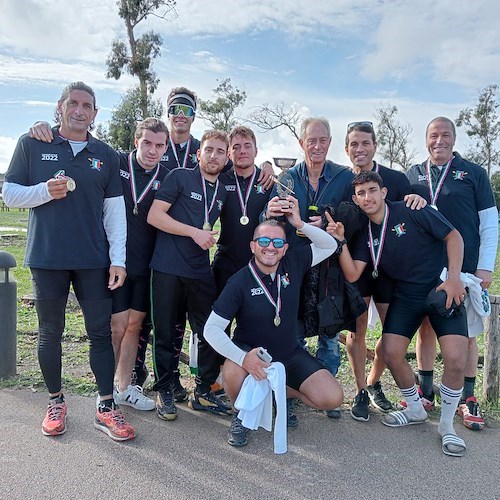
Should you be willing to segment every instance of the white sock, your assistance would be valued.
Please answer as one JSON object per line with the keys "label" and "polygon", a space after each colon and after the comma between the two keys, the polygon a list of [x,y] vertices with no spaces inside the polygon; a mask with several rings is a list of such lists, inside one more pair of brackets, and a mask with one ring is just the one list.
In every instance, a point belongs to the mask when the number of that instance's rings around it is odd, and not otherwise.
{"label": "white sock", "polygon": [[441,402],[441,414],[438,429],[440,436],[444,436],[446,434],[452,434],[457,435],[453,427],[453,421],[460,399],[462,392],[462,388],[455,390],[449,388],[442,383],[440,384]]}
{"label": "white sock", "polygon": [[424,408],[420,397],[417,390],[417,386],[414,384],[413,386],[405,389],[401,389],[402,394],[407,404],[407,408],[408,416],[417,420],[421,420],[426,418],[427,414]]}

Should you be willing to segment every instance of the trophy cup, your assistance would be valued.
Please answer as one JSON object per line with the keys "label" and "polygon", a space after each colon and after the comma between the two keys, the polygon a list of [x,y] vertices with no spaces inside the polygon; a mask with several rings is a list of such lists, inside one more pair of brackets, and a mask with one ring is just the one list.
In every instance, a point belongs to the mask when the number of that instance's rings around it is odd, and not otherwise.
{"label": "trophy cup", "polygon": [[288,170],[295,165],[296,159],[292,158],[288,158],[275,157],[273,160],[276,166],[282,170],[278,176],[273,176],[274,181],[276,184],[278,195],[283,201],[289,194],[295,194],[293,190],[294,186],[294,182]]}

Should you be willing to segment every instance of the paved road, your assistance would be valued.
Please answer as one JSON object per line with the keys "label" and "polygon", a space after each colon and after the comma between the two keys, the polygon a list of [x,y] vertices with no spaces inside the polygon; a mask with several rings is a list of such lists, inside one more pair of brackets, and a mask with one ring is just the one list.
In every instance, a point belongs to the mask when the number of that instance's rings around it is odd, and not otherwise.
{"label": "paved road", "polygon": [[500,426],[478,432],[469,431],[457,423],[458,434],[467,441],[468,450],[465,458],[447,457],[441,452],[436,420],[398,430],[381,425],[379,415],[374,414],[368,423],[355,422],[346,412],[338,422],[304,407],[298,409],[299,426],[288,433],[288,454],[274,456],[272,435],[263,430],[253,432],[248,446],[242,449],[230,448],[225,441],[230,419],[192,411],[185,404],[179,405],[179,418],[173,422],[160,421],[153,412],[139,412],[126,408],[127,415],[136,427],[138,437],[130,443],[116,443],[92,427],[95,399],[68,395],[68,432],[54,439],[43,436],[40,427],[47,395],[26,390],[0,390],[0,499],[74,498],[225,499],[372,499],[398,498],[413,499],[500,499]]}

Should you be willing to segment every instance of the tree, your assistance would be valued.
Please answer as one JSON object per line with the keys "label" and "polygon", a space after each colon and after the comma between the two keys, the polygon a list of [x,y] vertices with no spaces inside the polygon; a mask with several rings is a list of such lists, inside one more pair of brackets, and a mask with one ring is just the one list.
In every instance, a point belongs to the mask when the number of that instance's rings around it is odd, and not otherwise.
{"label": "tree", "polygon": [[400,165],[405,172],[411,167],[416,156],[416,152],[411,147],[411,136],[413,129],[411,125],[398,122],[396,118],[398,111],[397,106],[391,106],[389,102],[387,105],[382,104],[376,110],[374,116],[378,122],[377,133],[377,141],[379,148],[379,153],[385,161],[389,162],[389,167],[392,168],[394,164]]}
{"label": "tree", "polygon": [[230,77],[221,81],[213,91],[216,100],[200,101],[200,110],[197,115],[215,129],[228,132],[238,123],[238,118],[235,114],[237,108],[244,105],[246,101],[246,92],[232,85]]}
{"label": "tree", "polygon": [[496,206],[500,209],[500,172],[496,172],[492,174],[491,179],[491,183],[495,199]]}
{"label": "tree", "polygon": [[474,146],[469,149],[465,156],[472,161],[486,168],[489,177],[491,177],[491,172],[494,165],[499,163],[500,159],[500,151],[495,148],[495,144],[500,136],[500,122],[496,111],[500,104],[499,99],[499,86],[496,84],[492,84],[483,89],[479,92],[478,101],[474,108],[467,108],[461,111],[455,123],[459,127],[465,127],[466,134],[476,141]]}
{"label": "tree", "polygon": [[141,91],[139,85],[126,91],[117,107],[113,110],[108,132],[104,131],[102,127],[99,128],[99,132],[113,148],[125,151],[129,151],[134,149],[134,134],[137,123],[147,117],[161,118],[164,112],[164,109],[160,99],[155,99],[151,96],[148,96],[147,106],[145,116],[140,109]]}
{"label": "tree", "polygon": [[[111,52],[106,60],[107,68],[106,77],[118,80],[125,71],[139,79],[140,99],[138,104],[143,118],[147,118],[148,99],[154,92],[158,86],[159,80],[152,68],[153,61],[159,54],[163,42],[159,34],[149,31],[144,33],[137,38],[134,30],[143,21],[152,15],[163,18],[170,12],[175,9],[176,0],[117,0],[119,16],[124,20],[128,41],[128,46],[122,39],[115,39],[112,44]],[[166,8],[165,12],[160,15],[156,13],[161,8]]]}
{"label": "tree", "polygon": [[300,137],[297,129],[302,117],[299,111],[292,105],[288,110],[285,106],[285,103],[281,101],[273,105],[265,104],[256,107],[255,111],[252,112],[249,117],[249,121],[265,131],[271,131],[283,126],[287,128],[298,141]]}

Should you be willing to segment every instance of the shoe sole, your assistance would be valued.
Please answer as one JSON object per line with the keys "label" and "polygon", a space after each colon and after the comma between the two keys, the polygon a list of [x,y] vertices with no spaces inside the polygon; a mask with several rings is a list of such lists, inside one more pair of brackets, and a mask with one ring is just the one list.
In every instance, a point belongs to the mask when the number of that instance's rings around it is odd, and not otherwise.
{"label": "shoe sole", "polygon": [[246,446],[248,443],[248,439],[247,439],[243,442],[238,442],[232,441],[228,439],[228,444],[233,447],[237,447],[237,448]]}
{"label": "shoe sole", "polygon": [[152,401],[152,406],[150,407],[140,407],[128,401],[115,398],[115,403],[119,405],[119,406],[123,405],[131,407],[139,411],[150,411],[155,409],[156,405],[154,401]]}
{"label": "shoe sole", "polygon": [[96,422],[94,422],[94,426],[96,429],[101,431],[109,436],[112,440],[117,441],[125,441],[130,440],[135,438],[135,433],[132,435],[121,437],[123,436],[118,436],[114,434],[103,424]]}
{"label": "shoe sole", "polygon": [[391,408],[385,409],[377,404],[375,401],[370,398],[371,405],[375,408],[384,413],[389,413],[387,412],[393,411],[393,408],[391,404]]}
{"label": "shoe sole", "polygon": [[381,420],[382,424],[392,428],[403,427],[405,427],[411,425],[416,425],[425,423],[429,419],[424,419],[426,420],[418,421],[407,421],[409,422],[403,424],[399,423],[389,423],[383,420]]}
{"label": "shoe sole", "polygon": [[471,430],[478,431],[483,430],[484,426],[484,423],[470,422],[465,422],[464,420],[463,424],[465,427]]}
{"label": "shoe sole", "polygon": [[369,421],[370,416],[368,415],[366,418],[361,416],[357,416],[352,413],[352,411],[351,410],[350,414],[353,419],[358,421],[362,421],[366,422]]}
{"label": "shoe sole", "polygon": [[160,414],[157,409],[157,414],[158,418],[159,418],[166,421],[172,421],[176,419],[177,417],[177,413],[173,414]]}
{"label": "shoe sole", "polygon": [[209,412],[216,415],[223,416],[227,416],[232,415],[232,411],[231,410],[225,411],[220,411],[215,408],[207,406],[204,406],[198,403],[193,402],[193,400],[189,400],[188,403],[188,407],[195,411],[204,411]]}

